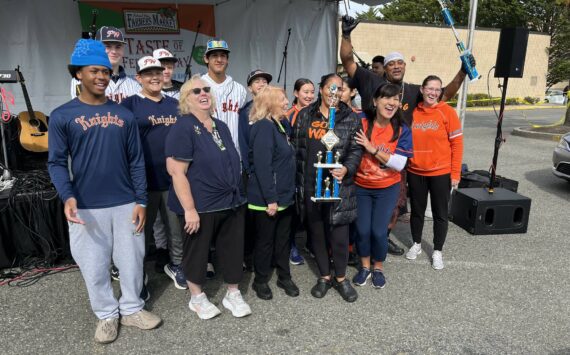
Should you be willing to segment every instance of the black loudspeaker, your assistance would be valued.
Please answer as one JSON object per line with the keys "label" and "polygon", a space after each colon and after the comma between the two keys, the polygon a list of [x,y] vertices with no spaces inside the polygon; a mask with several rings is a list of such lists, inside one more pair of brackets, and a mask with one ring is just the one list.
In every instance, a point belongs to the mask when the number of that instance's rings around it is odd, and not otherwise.
{"label": "black loudspeaker", "polygon": [[472,234],[477,235],[500,234],[527,233],[531,199],[506,189],[500,188],[494,189],[494,193],[490,194],[487,189],[481,188],[466,188],[453,191],[450,218],[452,222]]}
{"label": "black loudspeaker", "polygon": [[525,60],[529,34],[529,30],[521,27],[515,28],[507,28],[501,29],[498,49],[495,67],[495,78],[522,78],[523,76]]}

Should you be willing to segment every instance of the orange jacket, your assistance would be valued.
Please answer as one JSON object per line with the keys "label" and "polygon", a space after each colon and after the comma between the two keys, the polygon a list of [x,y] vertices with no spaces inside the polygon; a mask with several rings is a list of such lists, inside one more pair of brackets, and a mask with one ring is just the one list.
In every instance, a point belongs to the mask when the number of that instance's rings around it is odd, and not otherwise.
{"label": "orange jacket", "polygon": [[414,174],[426,176],[437,176],[451,173],[451,180],[459,180],[460,178],[463,149],[463,135],[460,121],[454,109],[446,103],[442,101],[437,104],[433,107],[425,107],[423,102],[418,104],[413,113],[412,134],[414,156],[410,160],[410,164],[408,170]]}

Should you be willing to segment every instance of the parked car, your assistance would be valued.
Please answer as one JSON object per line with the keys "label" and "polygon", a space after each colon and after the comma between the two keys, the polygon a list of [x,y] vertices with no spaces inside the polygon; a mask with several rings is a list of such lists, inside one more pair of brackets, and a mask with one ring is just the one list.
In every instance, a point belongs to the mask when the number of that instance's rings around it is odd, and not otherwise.
{"label": "parked car", "polygon": [[555,148],[553,154],[553,166],[552,171],[555,176],[568,180],[570,183],[570,133],[566,133]]}
{"label": "parked car", "polygon": [[563,94],[563,90],[550,89],[546,91],[545,100],[545,102],[555,104],[565,104],[565,100],[566,98]]}

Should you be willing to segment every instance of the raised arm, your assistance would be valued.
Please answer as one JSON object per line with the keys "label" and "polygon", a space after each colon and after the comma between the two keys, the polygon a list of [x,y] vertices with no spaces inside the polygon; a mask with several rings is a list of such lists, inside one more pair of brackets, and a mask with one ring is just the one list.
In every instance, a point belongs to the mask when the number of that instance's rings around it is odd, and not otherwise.
{"label": "raised arm", "polygon": [[[442,101],[448,101],[454,97],[463,83],[466,77],[467,72],[462,63],[461,68],[451,82],[447,84],[444,90],[442,97]],[[475,67],[476,63],[475,59],[472,54],[469,57],[472,66]]]}
{"label": "raised arm", "polygon": [[353,48],[351,42],[350,34],[354,28],[358,25],[358,21],[351,17],[347,15],[342,17],[342,36],[340,50],[340,55],[341,61],[345,70],[351,78],[353,77],[357,69],[357,65],[354,59],[353,52]]}

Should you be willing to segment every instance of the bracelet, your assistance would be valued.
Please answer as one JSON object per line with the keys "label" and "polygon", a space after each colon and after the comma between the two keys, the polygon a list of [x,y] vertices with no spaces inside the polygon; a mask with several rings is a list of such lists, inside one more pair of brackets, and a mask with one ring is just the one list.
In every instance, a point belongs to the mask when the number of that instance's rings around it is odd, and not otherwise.
{"label": "bracelet", "polygon": [[376,156],[380,150],[380,148],[375,149],[377,150],[371,155]]}

